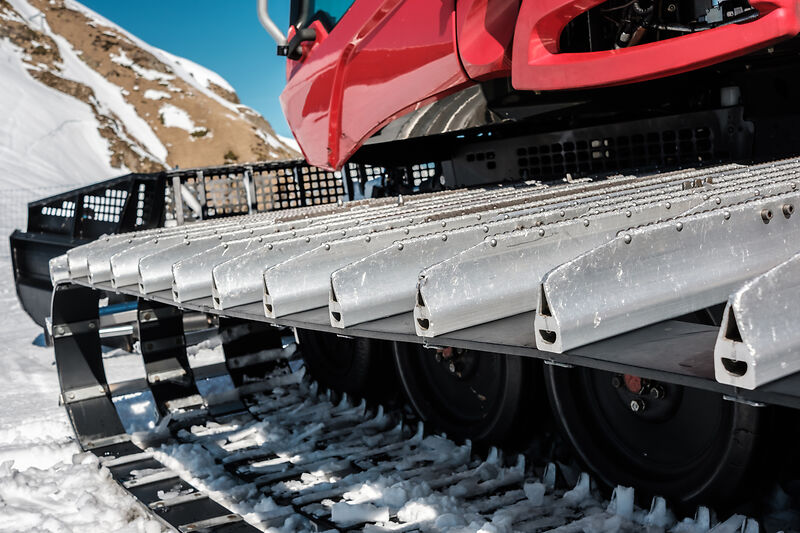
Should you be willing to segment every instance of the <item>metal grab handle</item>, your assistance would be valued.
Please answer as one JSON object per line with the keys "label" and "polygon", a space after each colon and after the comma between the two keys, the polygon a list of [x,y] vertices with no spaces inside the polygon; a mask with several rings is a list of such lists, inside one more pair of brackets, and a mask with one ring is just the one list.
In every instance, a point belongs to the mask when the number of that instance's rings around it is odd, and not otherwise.
{"label": "metal grab handle", "polygon": [[257,0],[257,8],[259,21],[267,32],[276,42],[279,48],[287,46],[287,39],[283,32],[279,28],[270,17],[268,11],[268,0]]}
{"label": "metal grab handle", "polygon": [[303,28],[298,30],[289,42],[286,55],[290,60],[300,60],[303,55],[302,43],[304,42],[315,41],[317,37],[317,33],[314,28]]}

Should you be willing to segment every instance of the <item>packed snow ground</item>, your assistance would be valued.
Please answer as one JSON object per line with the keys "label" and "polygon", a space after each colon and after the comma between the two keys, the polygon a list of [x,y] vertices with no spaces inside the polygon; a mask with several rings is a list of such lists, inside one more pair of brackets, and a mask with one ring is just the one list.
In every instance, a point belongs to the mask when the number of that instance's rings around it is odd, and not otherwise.
{"label": "packed snow ground", "polygon": [[0,532],[82,532],[156,533],[163,530],[160,523],[149,518],[140,505],[113,481],[106,469],[101,468],[93,455],[82,453],[72,437],[72,431],[64,410],[58,404],[59,389],[52,349],[33,344],[42,331],[22,310],[16,297],[8,250],[4,247],[0,252],[0,304],[4,310],[4,320],[0,330],[0,358],[3,370],[3,385],[0,389]]}

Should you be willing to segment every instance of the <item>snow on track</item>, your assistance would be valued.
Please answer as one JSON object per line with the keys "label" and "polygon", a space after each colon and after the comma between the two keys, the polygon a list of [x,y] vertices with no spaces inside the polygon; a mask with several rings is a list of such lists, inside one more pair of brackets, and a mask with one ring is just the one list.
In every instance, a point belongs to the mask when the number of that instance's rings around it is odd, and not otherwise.
{"label": "snow on track", "polygon": [[41,331],[23,311],[16,297],[7,250],[0,250],[0,303],[4,309],[3,324],[0,334],[0,363],[2,367],[3,385],[0,389],[0,532],[95,532],[156,533],[163,530],[161,524],[149,516],[140,505],[111,479],[107,470],[100,468],[96,457],[81,452],[72,435],[72,431],[64,409],[58,405],[59,389],[52,349],[32,344]]}
{"label": "snow on track", "polygon": [[[201,422],[190,416],[191,424],[172,426],[172,439],[153,451],[155,458],[222,504],[263,530],[291,532],[307,530],[489,532],[536,531],[580,532],[585,531],[708,531],[712,524],[707,510],[701,508],[696,519],[686,519],[679,524],[662,499],[656,498],[649,512],[635,507],[633,489],[619,487],[609,503],[595,490],[588,475],[581,473],[572,489],[557,486],[555,464],[542,469],[526,467],[523,457],[505,457],[495,449],[486,456],[476,456],[468,443],[458,444],[440,435],[425,435],[421,424],[405,424],[397,413],[388,413],[346,400],[332,401],[330,395],[319,394],[316,385],[285,368],[267,378],[280,385],[249,397],[247,412]],[[739,515],[718,526],[737,528],[758,526]]]}

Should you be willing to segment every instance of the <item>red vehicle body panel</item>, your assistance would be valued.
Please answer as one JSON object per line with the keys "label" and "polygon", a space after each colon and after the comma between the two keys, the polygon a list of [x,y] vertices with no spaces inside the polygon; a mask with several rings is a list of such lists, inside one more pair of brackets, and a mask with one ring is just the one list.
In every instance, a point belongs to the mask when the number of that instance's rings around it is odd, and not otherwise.
{"label": "red vehicle body panel", "polygon": [[467,86],[469,80],[459,62],[455,41],[455,17],[454,0],[358,0],[349,10],[330,34],[317,40],[301,62],[289,62],[289,80],[280,98],[284,113],[309,163],[338,169],[371,134],[394,118],[430,100]]}
{"label": "red vehicle body panel", "polygon": [[581,13],[603,2],[605,0],[523,0],[517,23],[513,48],[512,83],[517,90],[555,90],[610,86],[653,79],[684,72],[740,56],[793,36],[800,32],[800,7],[796,0],[754,0],[749,3],[761,13],[757,20],[741,25],[733,24],[670,39],[622,49],[582,53],[558,53],[558,39],[567,23]]}
{"label": "red vehicle body panel", "polygon": [[604,0],[490,0],[356,0],[329,35],[317,21],[317,41],[305,45],[303,59],[287,62],[287,84],[281,96],[282,108],[307,160],[314,165],[339,169],[369,136],[399,116],[482,80],[510,76],[515,89],[544,91],[610,86],[647,80],[684,72],[739,56],[800,33],[800,0],[751,0],[751,5],[760,11],[760,19],[744,24],[733,24],[674,38],[624,49],[582,53],[559,53],[558,44],[561,32],[570,20]]}

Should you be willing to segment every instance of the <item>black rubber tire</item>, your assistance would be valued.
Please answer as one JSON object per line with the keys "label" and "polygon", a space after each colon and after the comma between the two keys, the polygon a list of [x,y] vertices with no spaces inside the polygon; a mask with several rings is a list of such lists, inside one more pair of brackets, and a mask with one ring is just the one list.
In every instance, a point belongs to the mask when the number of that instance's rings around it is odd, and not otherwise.
{"label": "black rubber tire", "polygon": [[390,343],[374,339],[340,337],[335,334],[315,331],[297,329],[297,336],[302,356],[310,376],[324,387],[336,392],[345,393],[355,397],[390,406],[398,403],[400,396],[400,388],[393,363]]}
{"label": "black rubber tire", "polygon": [[[394,347],[395,359],[400,380],[409,402],[422,420],[436,431],[442,431],[455,440],[470,439],[478,447],[489,445],[506,445],[517,448],[524,448],[529,440],[538,417],[536,406],[531,400],[534,390],[538,388],[535,377],[537,373],[532,367],[536,362],[519,357],[483,352],[467,351],[471,359],[465,372],[459,378],[448,370],[446,365],[436,361],[434,351],[418,344],[395,342]],[[524,422],[526,418],[534,421]]]}
{"label": "black rubber tire", "polygon": [[764,416],[763,409],[724,400],[720,394],[682,386],[662,384],[666,389],[665,404],[653,405],[652,412],[633,413],[626,395],[635,396],[623,386],[617,390],[611,384],[614,374],[597,370],[582,368],[569,369],[545,366],[545,384],[557,423],[585,466],[609,488],[619,485],[636,487],[638,499],[644,504],[656,494],[668,498],[680,509],[691,510],[691,506],[700,504],[724,506],[732,504],[745,485],[750,467],[756,458]]}

